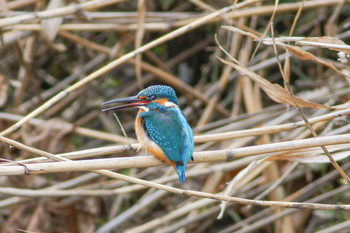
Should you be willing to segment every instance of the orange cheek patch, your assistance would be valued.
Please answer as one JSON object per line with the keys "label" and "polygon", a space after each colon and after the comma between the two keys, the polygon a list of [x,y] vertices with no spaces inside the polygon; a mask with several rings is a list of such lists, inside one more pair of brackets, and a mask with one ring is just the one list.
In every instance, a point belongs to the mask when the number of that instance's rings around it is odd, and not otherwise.
{"label": "orange cheek patch", "polygon": [[167,98],[162,98],[164,99],[158,99],[152,102],[155,102],[161,105],[165,105],[163,104],[169,101],[168,100]]}

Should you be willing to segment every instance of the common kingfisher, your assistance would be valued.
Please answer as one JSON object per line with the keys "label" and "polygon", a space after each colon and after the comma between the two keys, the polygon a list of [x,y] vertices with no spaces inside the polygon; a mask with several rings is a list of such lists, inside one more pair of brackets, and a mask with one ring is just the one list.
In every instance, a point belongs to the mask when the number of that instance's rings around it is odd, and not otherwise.
{"label": "common kingfisher", "polygon": [[117,103],[125,103],[124,105],[103,109],[103,111],[117,110],[127,108],[139,108],[135,123],[135,129],[137,138],[140,143],[140,147],[145,149],[159,159],[165,162],[171,163],[177,172],[181,182],[185,182],[185,168],[190,159],[194,160],[193,157],[194,145],[193,132],[187,120],[178,105],[178,100],[174,90],[170,87],[165,85],[154,85],[142,90],[135,96],[112,100],[104,103],[102,105]]}

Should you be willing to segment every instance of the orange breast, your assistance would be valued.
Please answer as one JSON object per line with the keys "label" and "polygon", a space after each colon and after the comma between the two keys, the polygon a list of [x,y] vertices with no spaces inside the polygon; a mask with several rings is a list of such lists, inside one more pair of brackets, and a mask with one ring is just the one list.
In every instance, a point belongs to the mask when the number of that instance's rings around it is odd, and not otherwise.
{"label": "orange breast", "polygon": [[[135,130],[137,138],[140,143],[140,147],[145,149],[150,153],[156,157],[164,162],[171,163],[174,167],[175,169],[176,165],[175,162],[168,160],[161,148],[150,138],[149,137],[142,124],[142,120],[141,118],[137,116],[135,123]],[[138,113],[138,115],[145,110],[140,109]]]}

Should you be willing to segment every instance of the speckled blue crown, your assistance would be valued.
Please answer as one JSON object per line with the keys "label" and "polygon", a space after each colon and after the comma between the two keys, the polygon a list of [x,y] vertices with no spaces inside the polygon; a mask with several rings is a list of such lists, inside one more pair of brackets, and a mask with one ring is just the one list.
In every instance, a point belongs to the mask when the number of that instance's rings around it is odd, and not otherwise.
{"label": "speckled blue crown", "polygon": [[148,96],[155,95],[156,97],[156,99],[167,98],[168,100],[168,101],[178,104],[178,102],[175,91],[170,87],[165,85],[152,85],[154,86],[149,86],[149,87],[141,91],[137,94],[137,97],[144,96]]}

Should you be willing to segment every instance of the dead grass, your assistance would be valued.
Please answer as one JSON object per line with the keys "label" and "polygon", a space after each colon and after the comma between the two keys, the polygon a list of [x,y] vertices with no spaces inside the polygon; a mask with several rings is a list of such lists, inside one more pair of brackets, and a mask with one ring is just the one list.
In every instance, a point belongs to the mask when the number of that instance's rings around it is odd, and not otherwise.
{"label": "dead grass", "polygon": [[[347,183],[350,169],[348,154],[350,138],[349,119],[349,56],[350,0],[276,1],[249,0],[245,1],[145,1],[95,0],[69,4],[65,1],[0,0],[0,9],[0,135],[2,160],[0,166],[0,232],[30,231],[53,232],[309,232],[317,231],[332,232],[349,229],[349,187]],[[171,167],[137,149],[133,125],[136,112],[117,112],[128,135],[126,139],[112,115],[100,112],[100,104],[109,99],[136,94],[140,88],[152,84],[168,84],[177,91],[181,107],[194,130],[196,147],[195,162],[188,166],[185,183],[181,184]]]}

